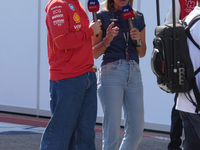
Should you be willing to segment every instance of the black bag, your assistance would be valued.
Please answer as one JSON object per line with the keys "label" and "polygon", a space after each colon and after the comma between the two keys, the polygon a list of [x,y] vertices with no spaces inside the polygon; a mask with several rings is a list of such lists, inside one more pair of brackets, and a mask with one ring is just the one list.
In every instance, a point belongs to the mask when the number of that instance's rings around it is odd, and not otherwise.
{"label": "black bag", "polygon": [[[200,95],[196,85],[195,76],[200,70],[200,68],[194,72],[193,67],[191,60],[187,43],[187,37],[189,37],[192,42],[200,49],[199,45],[195,42],[190,33],[190,29],[194,23],[200,19],[200,15],[194,17],[188,26],[184,21],[184,19],[178,23],[175,23],[175,13],[173,13],[173,24],[159,25],[159,23],[155,30],[155,37],[153,43],[154,48],[152,53],[151,62],[151,67],[153,72],[156,76],[158,85],[161,89],[169,93],[185,93],[189,94],[190,89],[194,89],[196,100],[200,99]],[[188,99],[199,109],[196,111],[200,110],[200,105],[195,104],[190,95]],[[173,12],[175,12],[175,8],[174,1],[172,0]],[[159,8],[157,2],[157,13]],[[159,13],[157,16],[159,17]],[[159,19],[158,17],[158,23]]]}
{"label": "black bag", "polygon": [[173,24],[169,24],[156,27],[155,32],[155,37],[153,42],[154,48],[152,55],[151,62],[151,64],[152,70],[157,77],[157,82],[160,88],[167,92],[173,93],[188,92],[192,89],[194,80],[194,73],[193,66],[191,61],[188,47],[187,42],[187,35],[186,31],[189,31],[193,24],[200,19],[200,15],[199,15],[192,20],[188,26],[182,23],[177,23],[175,29],[176,33],[176,37],[175,42],[176,47],[174,49],[173,38]]}

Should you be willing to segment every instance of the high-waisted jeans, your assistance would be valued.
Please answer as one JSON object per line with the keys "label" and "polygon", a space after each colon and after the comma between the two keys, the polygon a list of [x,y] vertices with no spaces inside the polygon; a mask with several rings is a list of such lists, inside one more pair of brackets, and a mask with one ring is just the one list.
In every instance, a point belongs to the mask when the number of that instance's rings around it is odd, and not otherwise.
{"label": "high-waisted jeans", "polygon": [[[98,95],[100,99],[102,106],[104,114],[103,129],[103,150],[136,150],[141,140],[144,127],[144,117],[143,94],[143,87],[139,65],[134,61],[119,60],[114,62],[103,65],[99,71],[98,78],[97,87]],[[120,142],[120,125],[121,123],[122,107],[124,111],[125,127],[125,133],[122,142]]]}

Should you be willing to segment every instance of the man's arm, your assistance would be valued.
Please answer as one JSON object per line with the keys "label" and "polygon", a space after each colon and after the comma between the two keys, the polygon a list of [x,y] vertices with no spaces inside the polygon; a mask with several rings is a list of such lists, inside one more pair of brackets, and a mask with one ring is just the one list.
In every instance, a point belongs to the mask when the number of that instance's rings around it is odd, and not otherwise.
{"label": "man's arm", "polygon": [[[57,2],[52,5],[47,13],[47,25],[49,29],[51,35],[53,39],[53,41],[58,49],[70,49],[79,47],[83,45],[94,33],[92,28],[90,27],[89,26],[84,28],[82,26],[80,29],[72,31],[70,31],[70,25],[72,25],[73,20],[70,20],[70,18],[66,9],[65,4],[58,2]],[[78,16],[73,16],[77,19],[80,19],[78,14],[73,14]]]}

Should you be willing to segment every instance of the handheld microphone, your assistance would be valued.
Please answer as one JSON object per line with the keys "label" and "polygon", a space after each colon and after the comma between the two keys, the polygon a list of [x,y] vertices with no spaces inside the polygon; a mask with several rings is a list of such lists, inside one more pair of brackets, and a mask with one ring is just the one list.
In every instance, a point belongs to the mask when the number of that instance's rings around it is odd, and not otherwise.
{"label": "handheld microphone", "polygon": [[[128,20],[129,25],[130,29],[134,28],[134,26],[132,20],[133,18],[134,20],[134,13],[132,7],[130,5],[127,5],[123,6],[121,10],[123,18],[127,20]],[[135,43],[133,44],[137,44],[137,40],[132,41]]]}
{"label": "handheld microphone", "polygon": [[98,0],[88,0],[88,9],[90,13],[91,11],[93,15],[93,19],[95,23],[97,20],[97,13],[95,13],[99,11],[99,6],[100,8]]}
{"label": "handheld microphone", "polygon": [[[97,13],[95,13],[99,11],[99,6],[100,8],[98,0],[88,0],[88,8],[89,12],[92,12],[94,22],[97,22]],[[98,34],[95,36],[98,37]]]}

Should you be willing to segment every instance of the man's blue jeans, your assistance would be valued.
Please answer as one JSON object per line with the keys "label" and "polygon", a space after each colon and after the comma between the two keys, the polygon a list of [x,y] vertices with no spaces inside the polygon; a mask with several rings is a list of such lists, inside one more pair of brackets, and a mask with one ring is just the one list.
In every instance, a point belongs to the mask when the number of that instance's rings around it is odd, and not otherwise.
{"label": "man's blue jeans", "polygon": [[96,76],[94,72],[90,73],[86,73],[80,76],[72,78],[56,81],[50,81],[50,96],[51,98],[50,105],[52,116],[46,129],[42,137],[41,146],[41,150],[95,150],[95,134],[94,129],[96,121],[97,109],[97,99],[96,92],[97,88],[96,81]]}

